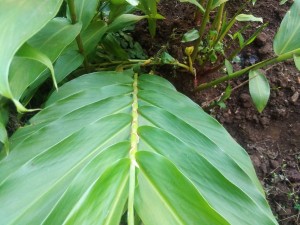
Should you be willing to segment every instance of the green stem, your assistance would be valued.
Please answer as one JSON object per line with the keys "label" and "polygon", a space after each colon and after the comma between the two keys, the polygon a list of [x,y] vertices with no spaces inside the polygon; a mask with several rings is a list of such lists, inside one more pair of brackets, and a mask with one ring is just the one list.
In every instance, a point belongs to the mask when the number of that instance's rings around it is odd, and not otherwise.
{"label": "green stem", "polygon": [[220,43],[228,33],[236,21],[236,17],[242,12],[245,7],[247,3],[244,3],[241,8],[240,8],[229,22],[225,27],[221,33],[220,33],[218,37],[215,41],[212,46],[213,49],[219,41]]}
{"label": "green stem", "polygon": [[194,62],[196,58],[198,53],[198,49],[202,40],[206,26],[209,20],[209,14],[210,14],[213,1],[214,0],[208,0],[208,1],[206,5],[205,13],[203,19],[203,20],[199,29],[199,37],[196,42],[194,46],[194,50],[191,57],[192,58],[192,62]]}
{"label": "green stem", "polygon": [[199,85],[196,89],[196,91],[201,91],[209,88],[224,82],[225,81],[230,80],[234,78],[236,78],[250,71],[250,70],[254,70],[259,69],[265,66],[272,64],[277,63],[293,58],[293,55],[297,55],[300,54],[300,48],[297,49],[283,54],[276,57],[271,58],[258,63],[248,67],[236,72],[219,78],[208,83],[206,83]]}
{"label": "green stem", "polygon": [[222,24],[223,19],[223,15],[225,6],[225,3],[226,2],[222,3],[218,9],[218,11],[213,23],[212,27],[216,30],[218,34],[219,34]]}
{"label": "green stem", "polygon": [[[179,62],[166,63],[154,62],[153,63],[151,59],[145,60],[131,60],[131,59],[127,61],[114,61],[106,63],[94,64],[98,67],[109,66],[113,66],[119,64],[123,64],[125,66],[138,63],[142,63],[141,66],[158,65],[171,65],[180,67],[185,69],[193,73],[190,68],[189,66]],[[96,69],[97,71],[97,68]]]}
{"label": "green stem", "polygon": [[[81,33],[79,33],[76,38],[77,45],[79,50],[79,53],[83,55],[84,57],[84,66],[87,72],[89,71],[89,63],[83,46],[83,42],[81,37]],[[68,4],[70,12],[72,24],[76,24],[77,23],[77,19],[75,7],[74,0],[68,0]]]}
{"label": "green stem", "polygon": [[130,139],[131,143],[131,148],[129,154],[130,160],[131,160],[129,180],[129,187],[128,208],[128,225],[134,225],[134,204],[135,184],[136,174],[135,169],[137,165],[136,158],[135,160],[135,155],[137,151],[138,141],[139,143],[139,137],[137,133],[138,125],[138,96],[137,98],[138,90],[138,84],[137,86],[138,75],[136,72],[134,75],[133,89],[133,93],[132,114],[131,135]]}

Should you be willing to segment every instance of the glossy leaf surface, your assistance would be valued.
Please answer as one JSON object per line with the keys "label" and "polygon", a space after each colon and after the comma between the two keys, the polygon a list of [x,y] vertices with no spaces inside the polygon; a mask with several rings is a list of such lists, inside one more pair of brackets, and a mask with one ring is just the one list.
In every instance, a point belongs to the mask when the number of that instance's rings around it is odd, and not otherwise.
{"label": "glossy leaf surface", "polygon": [[54,85],[56,88],[57,90],[57,85],[54,73],[54,69],[51,61],[47,56],[38,50],[29,45],[30,44],[25,43],[18,51],[16,54],[17,57],[20,57],[33,60],[41,63],[47,67],[50,71],[53,81]]}
{"label": "glossy leaf surface", "polygon": [[[118,224],[127,207],[126,201],[134,200],[134,209],[145,225],[170,224],[202,224],[206,225],[219,224],[227,224],[272,225],[277,223],[272,214],[248,156],[244,150],[234,141],[220,124],[189,99],[176,91],[170,83],[162,78],[152,75],[133,76],[133,72],[104,72],[85,75],[65,84],[49,98],[44,109],[30,120],[30,125],[18,130],[10,139],[11,153],[0,161],[0,178],[0,224]],[[136,152],[132,155],[133,135],[138,135]],[[132,182],[137,183],[130,189]]]}
{"label": "glossy leaf surface", "polygon": [[[28,40],[28,44],[49,58],[50,62],[54,62],[61,53],[76,37],[80,31],[82,25],[78,24],[72,25],[67,19],[63,18],[54,18],[40,31],[33,37]],[[11,65],[9,77],[9,81],[13,94],[16,99],[20,99],[29,86],[37,86],[41,84],[44,80],[48,78],[48,75],[43,73],[47,68],[46,66],[35,60],[29,59],[31,58],[20,57],[17,55],[13,60]]]}
{"label": "glossy leaf surface", "polygon": [[44,1],[34,0],[2,0],[0,4],[0,25],[1,29],[0,38],[0,47],[1,51],[0,58],[0,94],[8,98],[13,99],[14,97],[11,91],[8,79],[10,65],[14,55],[21,46],[31,37],[47,24],[57,13],[63,0]]}
{"label": "glossy leaf surface", "polygon": [[[76,17],[78,22],[81,22],[82,26],[82,30],[85,30],[88,26],[92,20],[95,16],[97,12],[97,8],[99,5],[99,0],[74,0],[74,4],[76,13]],[[70,20],[71,21],[69,10],[67,14]]]}
{"label": "glossy leaf surface", "polygon": [[278,55],[280,55],[294,50],[300,48],[300,25],[299,21],[300,9],[300,0],[295,0],[289,11],[287,13],[282,21],[279,29],[274,39],[273,48],[274,48],[274,52]]}
{"label": "glossy leaf surface", "polygon": [[249,74],[249,90],[253,101],[256,107],[259,112],[262,112],[265,107],[266,106],[269,99],[270,93],[270,88],[268,80],[262,72],[258,70],[251,70]]}

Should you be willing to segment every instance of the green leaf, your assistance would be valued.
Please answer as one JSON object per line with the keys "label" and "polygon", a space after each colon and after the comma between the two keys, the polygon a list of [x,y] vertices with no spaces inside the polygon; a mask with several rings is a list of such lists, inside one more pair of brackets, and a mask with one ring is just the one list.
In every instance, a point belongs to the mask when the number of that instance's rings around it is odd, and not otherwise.
{"label": "green leaf", "polygon": [[[8,121],[8,108],[3,105],[1,105],[1,101],[2,99],[0,97],[0,157],[1,159],[1,155],[6,154],[4,155],[8,155],[9,151],[9,147],[8,136],[6,129],[6,127],[5,127]],[[1,152],[3,151],[3,153]]]}
{"label": "green leaf", "polygon": [[126,0],[126,2],[127,2],[133,6],[137,6],[139,3],[139,1],[137,0]]}
{"label": "green leaf", "polygon": [[255,31],[250,37],[250,38],[245,41],[242,47],[244,47],[252,43],[262,31],[264,28],[268,26],[268,23],[266,23],[264,24],[255,30]]}
{"label": "green leaf", "polygon": [[[247,225],[278,224],[269,207],[248,155],[229,135],[217,121],[202,110],[199,106],[183,95],[177,92],[169,82],[160,77],[146,74],[138,76],[129,70],[121,73],[113,72],[94,73],[82,76],[63,85],[58,92],[54,92],[47,102],[45,108],[37,114],[29,121],[30,125],[21,128],[10,139],[11,153],[0,161],[0,178],[0,224],[95,224],[119,224],[123,213],[133,206],[144,225],[169,224],[243,224]],[[130,210],[129,216],[133,216]]]}
{"label": "green leaf", "polygon": [[239,39],[239,44],[240,48],[243,48],[245,43],[245,42],[244,38],[242,34],[238,32],[237,35],[238,41]]}
{"label": "green leaf", "polygon": [[288,0],[281,0],[280,2],[280,6],[281,5],[285,4]]}
{"label": "green leaf", "polygon": [[[81,65],[84,59],[83,55],[79,53],[77,44],[75,40],[64,50],[56,61],[54,67],[55,72],[58,84],[60,82],[67,76]],[[81,35],[85,52],[88,55],[93,52],[100,41],[106,32],[107,30],[107,25],[101,21],[97,21],[90,24],[87,29],[82,32]],[[40,81],[35,83],[34,85],[30,86],[28,92],[32,93],[44,80],[40,80]]]}
{"label": "green leaf", "polygon": [[0,156],[2,153],[1,151],[4,151],[6,155],[8,155],[9,149],[8,135],[5,127],[3,123],[1,121],[0,124]]}
{"label": "green leaf", "polygon": [[183,35],[182,42],[184,43],[193,41],[198,39],[199,37],[199,32],[195,29],[191,29],[193,30],[190,30]]}
{"label": "green leaf", "polygon": [[[77,20],[81,22],[82,24],[82,30],[85,30],[88,26],[92,20],[95,16],[97,12],[97,8],[99,3],[99,0],[74,0],[74,3],[76,12]],[[69,8],[68,11],[67,15],[71,22]]]}
{"label": "green leaf", "polygon": [[228,75],[232,74],[233,72],[233,67],[231,63],[226,59],[225,60],[225,65]]}
{"label": "green leaf", "polygon": [[115,32],[121,30],[126,27],[132,25],[145,18],[147,18],[147,16],[139,16],[131,14],[123,14],[121,15],[115,19],[114,20],[108,27],[107,33],[108,32]]}
{"label": "green leaf", "polygon": [[0,26],[2,29],[0,36],[0,47],[1,51],[0,58],[0,94],[8,98],[13,99],[20,108],[23,108],[14,97],[10,87],[8,78],[10,65],[14,55],[21,46],[31,37],[46,25],[57,13],[62,3],[62,0],[45,1],[33,0],[30,1],[26,0],[2,0],[0,10]]}
{"label": "green leaf", "polygon": [[261,17],[256,17],[250,14],[238,14],[240,15],[236,16],[236,20],[242,22],[246,22],[250,21],[257,22],[261,22],[262,24],[263,20]]}
{"label": "green leaf", "polygon": [[273,44],[274,52],[278,55],[280,55],[297,49],[300,48],[300,44],[299,40],[300,38],[300,25],[299,21],[300,7],[300,0],[295,0],[289,11],[287,13],[282,21],[279,29],[276,35],[275,36]]}
{"label": "green leaf", "polygon": [[180,0],[180,2],[188,2],[198,7],[203,14],[205,11],[206,10],[202,7],[204,6],[201,6],[197,0]]}
{"label": "green leaf", "polygon": [[138,178],[139,185],[137,191],[136,205],[138,213],[144,224],[150,225],[154,225],[163,223],[167,225],[184,224],[194,224],[196,221],[200,224],[229,224],[222,216],[211,207],[204,197],[200,195],[197,189],[179,169],[170,161],[161,155],[150,152],[138,152],[136,156],[140,171]]}
{"label": "green leaf", "polygon": [[84,59],[83,55],[78,52],[79,51],[73,50],[68,50],[70,51],[63,52],[60,56],[56,61],[54,67],[55,72],[57,81],[58,83],[60,82],[72,72],[78,68],[83,63]]}
{"label": "green leaf", "polygon": [[[40,31],[33,37],[29,41],[28,39],[28,44],[35,48],[40,52],[47,56],[53,63],[65,48],[74,40],[80,31],[82,25],[78,24],[72,25],[67,19],[61,18],[54,18]],[[43,73],[48,68],[35,60],[30,59],[22,57],[14,57],[10,70],[9,81],[13,94],[16,99],[19,99],[26,96],[30,90],[30,88],[37,87],[42,83],[48,78],[48,73]]]}
{"label": "green leaf", "polygon": [[229,0],[213,0],[212,9],[213,9],[228,1]]}
{"label": "green leaf", "polygon": [[112,33],[110,33],[103,39],[101,44],[108,53],[110,53],[115,60],[126,60],[128,59],[128,55],[125,50],[121,47],[119,42],[117,40]]}
{"label": "green leaf", "polygon": [[300,56],[296,55],[294,55],[294,60],[296,68],[300,71]]}
{"label": "green leaf", "polygon": [[139,10],[140,8],[145,15],[146,13],[146,15],[148,19],[148,28],[150,33],[152,37],[154,37],[156,33],[156,20],[159,19],[164,19],[164,17],[157,12],[157,0],[139,0],[140,4],[138,6]]}
{"label": "green leaf", "polygon": [[161,63],[164,64],[172,63],[176,62],[176,59],[169,54],[170,53],[164,52],[163,52],[160,57],[161,59]]}
{"label": "green leaf", "polygon": [[262,112],[265,107],[266,106],[269,99],[270,93],[270,88],[268,80],[262,72],[258,70],[251,70],[249,74],[249,90],[253,101],[256,107],[259,112]]}
{"label": "green leaf", "polygon": [[29,45],[30,44],[25,43],[18,51],[15,56],[25,58],[34,60],[43,64],[47,67],[50,71],[55,88],[57,89],[57,85],[53,66],[51,60],[44,54],[38,50]]}

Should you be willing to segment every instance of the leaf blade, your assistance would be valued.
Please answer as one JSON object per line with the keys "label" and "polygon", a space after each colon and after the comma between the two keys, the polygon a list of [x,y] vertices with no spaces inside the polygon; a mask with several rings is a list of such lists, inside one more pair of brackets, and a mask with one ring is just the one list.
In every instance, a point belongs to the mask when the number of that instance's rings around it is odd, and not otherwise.
{"label": "leaf blade", "polygon": [[251,96],[252,99],[256,107],[259,112],[262,112],[266,106],[269,99],[270,93],[270,88],[268,80],[262,72],[258,70],[251,70],[249,74],[249,89]]}
{"label": "leaf blade", "polygon": [[300,25],[299,21],[300,7],[300,0],[295,0],[289,11],[287,13],[282,21],[278,31],[275,36],[273,44],[273,48],[276,55],[280,55],[296,49],[300,48],[300,44],[298,40],[300,39]]}
{"label": "leaf blade", "polygon": [[[8,98],[13,99],[14,97],[11,91],[8,79],[9,67],[13,57],[16,52],[21,46],[24,43],[32,36],[42,28],[46,25],[47,22],[55,16],[59,9],[61,4],[63,0],[47,1],[40,2],[42,1],[33,0],[29,2],[25,0],[5,0],[1,2],[0,13],[0,26],[4,29],[0,36],[0,44],[3,54],[0,55],[0,94]],[[8,26],[8,24],[14,24],[14,27]],[[34,12],[31,8],[35,8]],[[29,20],[31,22],[28,24]]]}

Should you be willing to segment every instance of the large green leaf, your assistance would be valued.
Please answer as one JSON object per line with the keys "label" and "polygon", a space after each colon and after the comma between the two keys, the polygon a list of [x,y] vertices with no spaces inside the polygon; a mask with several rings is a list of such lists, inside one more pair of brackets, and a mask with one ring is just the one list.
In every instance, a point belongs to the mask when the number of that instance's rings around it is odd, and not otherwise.
{"label": "large green leaf", "polygon": [[248,155],[229,135],[222,126],[188,98],[177,92],[171,84],[162,78],[152,75],[134,75],[130,70],[122,73],[110,72],[92,73],[78,78],[64,85],[49,98],[44,109],[32,118],[29,125],[18,130],[10,139],[11,153],[0,161],[0,179],[0,224],[120,224],[121,217],[128,207],[129,218],[133,218],[132,212],[133,206],[144,225],[171,224],[202,224],[206,225],[223,224],[268,225],[277,224],[268,205]]}
{"label": "large green leaf", "polygon": [[36,0],[2,0],[0,3],[0,25],[1,29],[0,38],[0,47],[1,51],[0,58],[0,94],[8,98],[13,99],[18,104],[11,91],[8,79],[9,67],[16,51],[31,37],[47,24],[57,13],[63,0],[44,1]]}
{"label": "large green leaf", "polygon": [[299,21],[300,9],[300,0],[295,0],[292,6],[285,16],[281,23],[280,27],[274,39],[274,52],[278,55],[280,55],[294,50],[300,48],[300,25]]}

